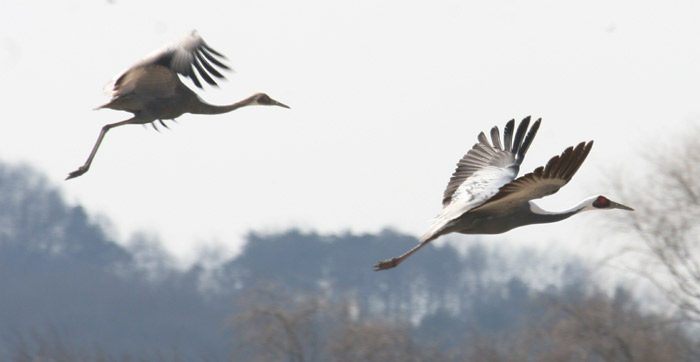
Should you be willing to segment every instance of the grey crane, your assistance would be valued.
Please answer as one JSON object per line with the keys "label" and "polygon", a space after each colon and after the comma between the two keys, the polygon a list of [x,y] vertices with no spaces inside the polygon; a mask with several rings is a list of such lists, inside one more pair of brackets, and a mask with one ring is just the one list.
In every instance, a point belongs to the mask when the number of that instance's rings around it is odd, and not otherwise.
{"label": "grey crane", "polygon": [[132,118],[122,121],[105,125],[101,131],[86,162],[76,170],[70,173],[66,180],[80,176],[87,172],[104,137],[110,129],[129,124],[151,124],[156,127],[155,121],[167,128],[163,120],[173,120],[185,113],[200,114],[218,114],[230,112],[239,108],[252,105],[259,105],[289,107],[271,98],[266,93],[258,93],[240,101],[229,105],[213,105],[205,102],[179,79],[178,74],[189,77],[197,87],[203,88],[196,72],[210,85],[217,86],[216,82],[212,76],[223,79],[224,77],[212,64],[222,69],[231,69],[221,61],[225,57],[207,45],[197,32],[193,32],[180,40],[154,52],[114,78],[104,89],[112,98],[109,102],[95,109],[109,108],[134,113]]}
{"label": "grey crane", "polygon": [[516,179],[522,161],[540,126],[540,118],[528,129],[531,120],[529,116],[520,122],[517,131],[513,137],[515,121],[511,119],[505,126],[502,143],[498,126],[491,128],[491,144],[483,131],[479,134],[477,143],[459,161],[443,195],[443,209],[436,217],[428,231],[422,236],[417,246],[398,257],[381,261],[375,265],[375,271],[394,268],[428,243],[443,235],[454,232],[466,234],[499,234],[524,225],[557,222],[584,211],[620,209],[634,211],[629,207],[612,201],[601,195],[587,198],[571,209],[559,212],[545,211],[530,200],[553,194],[569,182],[586,158],[592,147],[593,141],[580,143],[575,147],[569,147],[560,155],[552,157],[546,165]]}

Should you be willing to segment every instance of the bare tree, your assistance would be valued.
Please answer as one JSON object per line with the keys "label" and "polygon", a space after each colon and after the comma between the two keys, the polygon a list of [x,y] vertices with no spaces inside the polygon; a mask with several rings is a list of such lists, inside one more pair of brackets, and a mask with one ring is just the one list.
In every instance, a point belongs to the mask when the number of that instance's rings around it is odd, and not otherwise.
{"label": "bare tree", "polygon": [[544,315],[530,315],[518,328],[503,334],[492,336],[477,334],[470,336],[465,360],[501,362],[520,361],[639,361],[643,362],[666,361],[695,361],[698,357],[694,340],[690,340],[678,324],[670,322],[662,316],[642,312],[629,293],[619,289],[614,298],[598,292],[568,301],[557,298],[550,299],[546,298],[538,302],[548,307]]}
{"label": "bare tree", "polygon": [[[25,332],[17,330],[5,332],[0,340],[0,361],[29,362],[48,361],[55,362],[138,362],[147,361],[147,358],[140,358],[125,354],[119,357],[98,348],[91,350],[79,347],[65,338],[62,331],[50,325]],[[167,360],[178,361],[181,360],[174,357]]]}
{"label": "bare tree", "polygon": [[392,323],[375,319],[370,319],[359,321],[346,318],[335,330],[329,343],[330,360],[340,362],[364,361],[368,362],[381,361],[418,361],[437,360],[429,357],[425,354],[425,350],[417,345],[412,335],[410,326]]}
{"label": "bare tree", "polygon": [[271,361],[281,361],[302,362],[315,360],[312,354],[319,350],[313,347],[317,344],[316,330],[314,323],[318,314],[322,313],[322,304],[320,298],[305,295],[284,293],[272,286],[251,291],[244,295],[240,306],[241,312],[232,317],[232,325],[234,330],[236,354],[243,352],[246,360]]}
{"label": "bare tree", "polygon": [[247,292],[241,300],[238,313],[232,317],[232,327],[234,331],[234,360],[271,361],[331,361],[340,362],[363,361],[438,361],[442,359],[435,349],[428,348],[424,345],[419,346],[408,323],[397,323],[379,318],[359,318],[356,313],[352,313],[351,303],[337,302],[330,302],[326,296],[283,292],[278,288],[268,287]]}
{"label": "bare tree", "polygon": [[683,333],[676,324],[662,316],[642,313],[627,292],[619,290],[614,299],[597,293],[585,299],[570,303],[554,303],[551,312],[561,315],[545,331],[544,340],[550,342],[554,347],[541,359],[552,361],[568,360],[637,361],[692,361],[692,343]]}
{"label": "bare tree", "polygon": [[626,255],[633,253],[637,262],[630,268],[653,283],[687,318],[694,322],[700,322],[700,127],[694,126],[683,135],[675,138],[673,145],[656,145],[648,148],[654,152],[645,155],[646,166],[639,177],[630,177],[629,172],[623,177],[617,172],[618,177],[614,178],[615,186],[624,199],[635,207],[636,212],[617,215],[625,229],[631,231],[634,236],[633,242],[625,246]]}

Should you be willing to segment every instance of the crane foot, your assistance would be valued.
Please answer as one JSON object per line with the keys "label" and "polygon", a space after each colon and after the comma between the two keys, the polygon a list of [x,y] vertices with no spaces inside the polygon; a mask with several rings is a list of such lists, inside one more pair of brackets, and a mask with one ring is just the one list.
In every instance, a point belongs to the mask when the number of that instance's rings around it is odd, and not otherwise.
{"label": "crane foot", "polygon": [[68,180],[82,175],[87,172],[89,168],[84,166],[81,166],[81,167],[74,171],[70,173],[69,174],[66,178],[65,180]]}
{"label": "crane foot", "polygon": [[399,263],[399,258],[391,258],[393,259],[388,259],[378,262],[374,267],[374,271],[377,271],[390,269],[396,267]]}

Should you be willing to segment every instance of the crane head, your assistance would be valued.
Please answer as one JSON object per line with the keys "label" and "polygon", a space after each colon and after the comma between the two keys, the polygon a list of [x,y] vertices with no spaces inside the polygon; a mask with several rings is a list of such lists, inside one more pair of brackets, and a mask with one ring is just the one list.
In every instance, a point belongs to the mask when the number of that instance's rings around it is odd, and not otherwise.
{"label": "crane head", "polygon": [[601,195],[593,198],[591,205],[594,209],[606,210],[615,209],[619,209],[631,211],[634,211],[634,209],[625,205],[620,204],[610,200],[606,197]]}
{"label": "crane head", "polygon": [[284,104],[273,99],[266,94],[264,93],[257,93],[251,97],[251,105],[255,105],[278,106],[290,109],[290,107]]}

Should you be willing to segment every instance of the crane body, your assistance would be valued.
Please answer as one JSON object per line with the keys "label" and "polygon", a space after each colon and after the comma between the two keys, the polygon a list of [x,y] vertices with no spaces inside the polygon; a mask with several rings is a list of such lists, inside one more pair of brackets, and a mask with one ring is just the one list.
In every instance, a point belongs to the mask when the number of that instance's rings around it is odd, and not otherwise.
{"label": "crane body", "polygon": [[417,246],[398,257],[381,261],[375,266],[375,270],[384,270],[394,268],[425,245],[443,235],[451,233],[474,234],[500,234],[525,225],[558,222],[584,211],[617,209],[634,210],[630,207],[611,201],[603,195],[589,197],[570,209],[558,212],[545,211],[531,200],[553,194],[569,182],[586,158],[593,145],[593,141],[580,143],[575,147],[569,147],[561,154],[550,159],[546,166],[539,167],[532,172],[516,178],[525,155],[539,128],[542,119],[538,119],[530,128],[530,117],[525,117],[514,134],[514,120],[507,122],[502,143],[498,127],[491,128],[491,143],[483,132],[478,135],[478,142],[459,162],[443,195],[443,210],[437,215],[429,229],[421,238]]}

